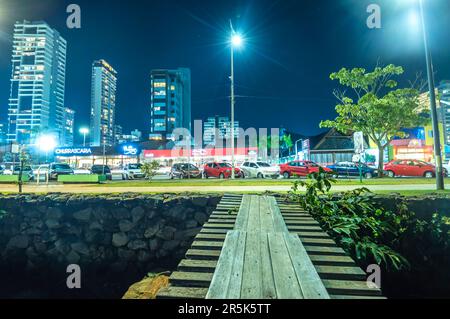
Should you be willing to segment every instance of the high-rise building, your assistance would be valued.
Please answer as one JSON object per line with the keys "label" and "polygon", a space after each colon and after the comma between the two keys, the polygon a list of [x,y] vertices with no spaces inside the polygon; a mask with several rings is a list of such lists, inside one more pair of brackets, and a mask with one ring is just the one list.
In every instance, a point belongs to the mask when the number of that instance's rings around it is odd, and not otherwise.
{"label": "high-rise building", "polygon": [[[216,116],[214,117],[209,117],[203,125],[204,129],[203,139],[205,144],[213,145],[217,138],[222,139],[231,139],[231,122],[229,117],[222,117]],[[235,120],[234,127],[234,134],[235,138],[239,138],[239,122]],[[216,136],[216,129],[218,133],[218,136]]]}
{"label": "high-rise building", "polygon": [[442,112],[444,128],[444,133],[445,145],[449,145],[450,147],[450,81],[446,80],[448,81],[442,81],[438,87],[440,102]]}
{"label": "high-rise building", "polygon": [[0,124],[0,145],[6,144],[6,128],[5,124],[1,123]]}
{"label": "high-rise building", "polygon": [[110,146],[114,144],[115,137],[114,133],[116,100],[117,78],[117,72],[104,60],[94,61],[92,68],[91,97],[91,118],[90,122],[91,130],[91,146],[101,146],[103,145]]}
{"label": "high-rise building", "polygon": [[8,114],[8,131],[7,138],[9,142],[17,142],[27,144],[33,143],[36,136],[43,132],[51,132],[62,139],[63,130],[65,79],[66,57],[66,42],[55,29],[51,28],[48,24],[42,21],[32,22],[24,21],[15,23],[14,30],[11,84]]}
{"label": "high-rise building", "polygon": [[61,142],[62,146],[73,146],[74,144],[74,129],[75,111],[69,108],[65,108],[64,111],[63,123],[64,123],[62,139]]}
{"label": "high-rise building", "polygon": [[116,144],[120,143],[121,138],[123,134],[123,129],[121,125],[116,124],[115,126],[114,124],[114,144]]}
{"label": "high-rise building", "polygon": [[151,73],[151,125],[149,139],[154,140],[174,139],[173,130],[177,128],[185,128],[191,131],[191,79],[190,70],[186,68],[181,68],[174,70],[153,70]]}

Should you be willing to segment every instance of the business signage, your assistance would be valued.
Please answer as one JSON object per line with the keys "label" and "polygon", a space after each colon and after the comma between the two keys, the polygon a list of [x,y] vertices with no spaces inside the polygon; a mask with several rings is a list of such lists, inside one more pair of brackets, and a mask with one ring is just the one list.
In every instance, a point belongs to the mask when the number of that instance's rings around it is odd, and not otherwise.
{"label": "business signage", "polygon": [[310,140],[308,139],[304,140],[302,142],[302,150],[305,151],[309,151],[310,149]]}
{"label": "business signage", "polygon": [[85,147],[73,148],[67,147],[69,148],[56,148],[54,152],[55,156],[67,157],[74,156],[80,156],[78,157],[87,156],[91,156],[92,154],[92,149],[89,147]]}
{"label": "business signage", "polygon": [[128,156],[135,156],[139,155],[139,149],[137,146],[130,144],[120,145],[120,150],[119,150],[121,154]]}
{"label": "business signage", "polygon": [[[162,150],[144,150],[143,153],[145,158],[167,158],[190,157],[214,157],[231,156],[232,152],[232,148],[208,148],[204,149],[190,149],[190,151],[186,149]],[[245,156],[250,155],[257,154],[258,148],[253,147],[249,148],[235,148],[235,156]]]}

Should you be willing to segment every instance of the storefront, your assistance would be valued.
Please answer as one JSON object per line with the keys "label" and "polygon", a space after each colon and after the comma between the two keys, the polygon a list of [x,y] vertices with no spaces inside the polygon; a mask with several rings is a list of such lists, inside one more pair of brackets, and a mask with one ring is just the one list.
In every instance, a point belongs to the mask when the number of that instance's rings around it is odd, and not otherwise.
{"label": "storefront", "polygon": [[136,163],[140,161],[140,156],[141,152],[139,146],[136,144],[125,144],[115,147],[68,147],[55,149],[54,153],[57,162],[65,162],[75,168],[83,168],[87,169],[95,165],[107,165],[112,168],[121,167],[130,163]]}
{"label": "storefront", "polygon": [[393,153],[393,160],[419,160],[427,162],[433,162],[433,146],[425,145],[425,141],[417,139],[403,139],[399,140],[395,140],[391,142]]}
{"label": "storefront", "polygon": [[[191,163],[197,166],[202,166],[209,162],[232,162],[232,152],[230,148],[214,148],[208,149],[194,149],[188,150],[184,149],[164,150],[143,150],[143,161],[156,161],[164,166],[171,166],[176,163]],[[235,160],[237,164],[241,164],[246,161],[256,161],[258,157],[258,148],[236,148],[235,155]]]}

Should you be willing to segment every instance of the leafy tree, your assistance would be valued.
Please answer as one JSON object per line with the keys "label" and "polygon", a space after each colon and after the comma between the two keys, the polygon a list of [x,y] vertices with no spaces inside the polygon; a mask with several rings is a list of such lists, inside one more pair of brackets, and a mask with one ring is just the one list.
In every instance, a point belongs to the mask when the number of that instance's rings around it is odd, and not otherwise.
{"label": "leafy tree", "polygon": [[145,178],[150,180],[155,176],[157,171],[159,167],[159,163],[157,161],[153,161],[151,162],[147,162],[142,165],[141,169],[144,174],[145,174]]}
{"label": "leafy tree", "polygon": [[397,88],[398,84],[393,78],[405,73],[402,67],[390,64],[384,67],[376,67],[373,72],[367,72],[362,68],[355,68],[351,70],[344,68],[337,72],[330,75],[331,80],[337,80],[344,87],[351,90],[352,94],[347,95],[347,91],[335,91],[334,94],[340,103],[336,107],[337,116],[335,120],[322,121],[320,125],[323,128],[334,128],[343,133],[361,131],[377,145],[379,152],[379,162],[378,169],[380,178],[383,174],[383,159],[385,149],[395,137],[405,137],[405,133],[400,129],[414,127],[424,124],[427,120],[419,110],[419,91],[416,87],[417,80],[408,88]]}
{"label": "leafy tree", "polygon": [[286,133],[282,136],[281,143],[281,148],[287,150],[288,150],[290,156],[293,145],[292,139],[290,134],[286,134]]}

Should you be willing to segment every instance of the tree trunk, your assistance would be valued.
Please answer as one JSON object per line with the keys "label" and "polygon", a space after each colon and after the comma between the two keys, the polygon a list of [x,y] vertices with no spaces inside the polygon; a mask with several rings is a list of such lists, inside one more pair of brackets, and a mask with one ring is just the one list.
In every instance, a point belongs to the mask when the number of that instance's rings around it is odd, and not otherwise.
{"label": "tree trunk", "polygon": [[378,174],[379,178],[382,178],[384,175],[384,147],[383,147],[380,145],[378,145],[379,155],[378,170]]}

